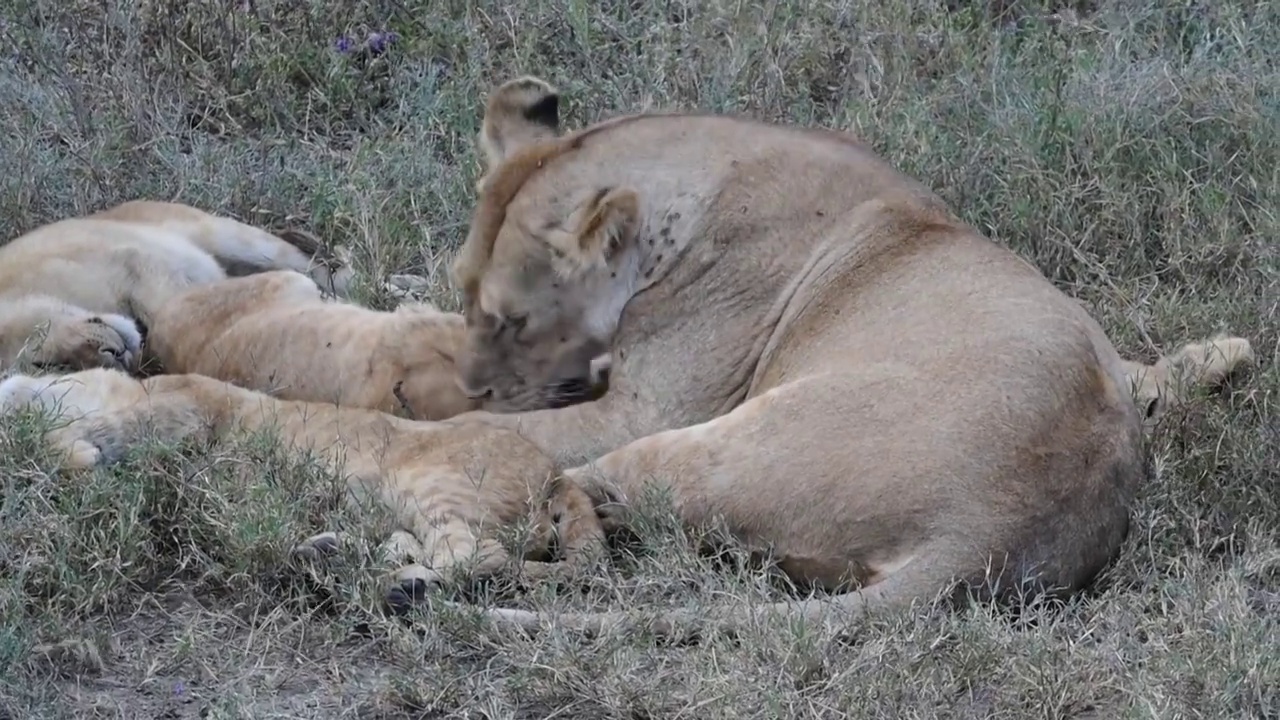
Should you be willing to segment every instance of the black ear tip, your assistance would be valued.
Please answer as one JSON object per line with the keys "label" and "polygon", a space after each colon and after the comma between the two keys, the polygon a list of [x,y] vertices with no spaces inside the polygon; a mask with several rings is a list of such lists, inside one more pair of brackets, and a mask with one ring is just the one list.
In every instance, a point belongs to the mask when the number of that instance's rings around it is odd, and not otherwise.
{"label": "black ear tip", "polygon": [[526,109],[523,114],[527,120],[549,127],[554,128],[558,126],[559,119],[558,115],[560,95],[552,93],[543,97]]}

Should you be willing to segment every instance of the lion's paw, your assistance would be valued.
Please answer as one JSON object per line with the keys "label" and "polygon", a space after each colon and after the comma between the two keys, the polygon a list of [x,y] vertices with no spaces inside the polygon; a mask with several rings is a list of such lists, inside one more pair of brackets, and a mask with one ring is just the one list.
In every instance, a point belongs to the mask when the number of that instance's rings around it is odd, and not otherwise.
{"label": "lion's paw", "polygon": [[1205,351],[1208,364],[1217,366],[1222,377],[1229,376],[1240,370],[1253,365],[1256,360],[1251,344],[1247,339],[1239,337],[1220,336],[1212,339]]}
{"label": "lion's paw", "polygon": [[605,481],[590,470],[570,471],[565,474],[580,487],[590,500],[603,529],[606,534],[611,534],[626,527],[630,509],[625,496],[617,487]]}

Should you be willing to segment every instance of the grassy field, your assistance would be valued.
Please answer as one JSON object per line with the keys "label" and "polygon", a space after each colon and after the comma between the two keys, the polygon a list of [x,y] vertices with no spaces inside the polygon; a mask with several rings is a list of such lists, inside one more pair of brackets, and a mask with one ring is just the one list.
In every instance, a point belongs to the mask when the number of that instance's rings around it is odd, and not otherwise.
{"label": "grassy field", "polygon": [[[442,271],[464,234],[478,162],[472,143],[487,89],[516,73],[534,72],[564,89],[570,126],[645,108],[698,108],[849,129],[938,190],[967,220],[1037,264],[1060,288],[1087,303],[1125,354],[1150,360],[1185,340],[1223,330],[1250,338],[1261,363],[1250,379],[1171,416],[1151,439],[1154,467],[1124,553],[1096,591],[1064,606],[1034,608],[1015,619],[990,607],[876,618],[843,628],[762,627],[739,640],[667,647],[640,637],[585,639],[557,631],[532,639],[487,631],[464,612],[425,613],[411,624],[384,619],[375,558],[357,549],[320,571],[287,563],[287,550],[302,537],[335,526],[377,540],[386,520],[341,509],[335,479],[256,440],[213,448],[146,448],[123,466],[81,476],[55,472],[29,422],[0,427],[0,717],[261,718],[744,718],[805,717],[1280,718],[1280,373],[1276,319],[1280,289],[1280,3],[1104,0],[1050,10],[1031,3],[980,3],[705,0],[611,1],[241,0],[190,4],[153,0],[12,0],[0,12],[0,237],[135,197],[176,199],[267,227],[298,226],[353,246],[364,279],[409,271],[434,276],[443,305],[455,303]],[[727,596],[777,597],[764,577],[691,556],[674,523],[655,505],[645,545],[578,587],[503,599],[523,607],[693,606]],[[391,303],[369,282],[368,302]]]}

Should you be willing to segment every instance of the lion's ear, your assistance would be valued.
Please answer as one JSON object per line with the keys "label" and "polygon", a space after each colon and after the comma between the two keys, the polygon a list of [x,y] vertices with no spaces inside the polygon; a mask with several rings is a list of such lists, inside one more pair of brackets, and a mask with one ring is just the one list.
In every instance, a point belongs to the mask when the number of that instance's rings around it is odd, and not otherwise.
{"label": "lion's ear", "polygon": [[580,220],[576,227],[578,248],[587,258],[609,260],[628,243],[632,241],[638,232],[640,219],[639,200],[636,192],[627,188],[605,188],[599,189],[579,211]]}
{"label": "lion's ear", "polygon": [[478,142],[490,170],[514,152],[528,145],[556,138],[560,133],[559,103],[560,94],[550,83],[533,76],[524,76],[502,83],[492,92],[487,102]]}

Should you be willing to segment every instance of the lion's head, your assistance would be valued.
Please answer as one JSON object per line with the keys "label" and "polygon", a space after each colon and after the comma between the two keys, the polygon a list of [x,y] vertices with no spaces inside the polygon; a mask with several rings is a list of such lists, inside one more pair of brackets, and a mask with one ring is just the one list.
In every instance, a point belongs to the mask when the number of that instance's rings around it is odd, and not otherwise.
{"label": "lion's head", "polygon": [[606,187],[584,191],[541,185],[537,191],[520,193],[527,179],[547,162],[574,148],[574,136],[560,138],[555,89],[541,80],[524,76],[501,85],[489,100],[479,141],[487,165],[469,237],[452,269],[454,280],[462,289],[469,337],[459,360],[460,384],[470,397],[485,398],[486,408],[509,412],[570,405],[598,397],[602,388],[592,369],[608,351],[622,308],[631,293],[617,282],[622,265],[635,259],[625,251],[634,241],[640,221],[639,196],[628,188]]}

